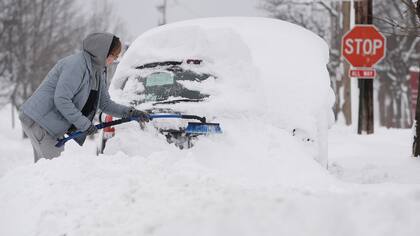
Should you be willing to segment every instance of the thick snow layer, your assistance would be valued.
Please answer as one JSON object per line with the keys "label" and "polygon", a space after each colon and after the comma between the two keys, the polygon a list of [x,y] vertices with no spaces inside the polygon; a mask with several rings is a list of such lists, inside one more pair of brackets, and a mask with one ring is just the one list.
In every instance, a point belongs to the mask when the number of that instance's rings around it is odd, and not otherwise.
{"label": "thick snow layer", "polygon": [[330,122],[332,117],[331,109],[334,97],[330,86],[329,77],[326,67],[329,55],[327,44],[319,37],[313,33],[299,26],[283,21],[265,18],[226,17],[194,20],[175,23],[155,28],[138,37],[129,48],[118,67],[111,87],[113,98],[121,102],[128,102],[132,97],[133,91],[122,91],[118,89],[126,79],[142,73],[132,68],[148,63],[160,61],[195,59],[204,60],[198,71],[209,72],[217,77],[200,88],[212,95],[207,103],[180,105],[187,106],[187,110],[198,110],[205,114],[210,114],[220,117],[224,116],[233,117],[251,117],[290,130],[297,127],[315,135],[320,125],[319,120]]}
{"label": "thick snow layer", "polygon": [[[344,181],[349,182],[367,184],[391,183],[408,184],[416,184],[420,183],[420,160],[413,158],[408,158],[411,154],[411,130],[387,129],[381,129],[375,128],[375,135],[360,136],[352,133],[348,128],[340,127],[335,127],[330,133],[329,142],[330,143],[329,152],[333,156],[330,163],[329,171]],[[368,153],[370,158],[365,158]],[[344,141],[347,144],[343,145]]]}
{"label": "thick snow layer", "polygon": [[[393,235],[416,236],[420,231],[418,221],[420,214],[420,161],[409,157],[410,141],[410,130],[395,130],[377,129],[374,135],[360,137],[347,128],[335,127],[330,132],[330,168],[329,173],[297,149],[292,153],[283,153],[282,145],[298,145],[286,137],[284,132],[263,124],[252,124],[228,135],[221,140],[210,138],[198,143],[196,150],[179,150],[156,139],[150,139],[153,132],[145,132],[138,136],[131,136],[128,130],[126,139],[138,137],[138,149],[129,154],[114,149],[114,154],[95,156],[95,145],[90,139],[82,149],[73,142],[69,143],[62,157],[49,161],[44,159],[33,165],[29,140],[20,140],[20,128],[11,130],[9,107],[0,111],[0,235],[16,236],[29,235],[187,235],[340,235],[370,235],[374,236]],[[256,138],[262,140],[255,149],[250,148],[252,141],[249,131],[263,128],[266,135],[258,134]],[[133,123],[125,128],[135,128]],[[123,137],[117,137],[123,145]],[[249,144],[241,147],[237,144]]]}
{"label": "thick snow layer", "polygon": [[[237,153],[252,153],[260,147],[265,147],[266,143],[252,130],[246,134],[240,131],[251,124],[263,123],[268,125],[259,128],[276,130],[272,132],[288,133],[290,138],[292,130],[297,129],[304,131],[302,136],[315,140],[315,144],[309,146],[306,155],[318,160],[323,166],[327,166],[327,129],[332,120],[332,108],[334,98],[326,66],[329,54],[327,44],[317,35],[299,26],[279,20],[264,18],[227,17],[202,19],[181,22],[158,27],[147,32],[137,38],[126,52],[117,69],[110,88],[113,99],[119,102],[127,104],[135,97],[139,97],[138,93],[143,91],[144,87],[137,82],[136,76],[148,74],[150,70],[139,70],[134,68],[149,63],[167,61],[181,61],[189,59],[199,59],[203,61],[200,65],[181,65],[197,71],[210,74],[214,76],[201,84],[188,82],[183,84],[188,88],[194,88],[210,96],[205,102],[195,103],[178,103],[169,107],[175,110],[207,117],[208,121],[221,123],[225,132],[232,135],[248,135],[251,143],[238,143],[237,147],[249,146],[250,151]],[[305,145],[298,148],[281,139],[284,155],[291,156],[295,149],[306,149]],[[139,109],[149,108],[149,103],[138,105]],[[125,89],[120,89],[125,82]],[[124,151],[132,149],[128,147]]]}
{"label": "thick snow layer", "polygon": [[238,177],[248,184],[268,185],[279,184],[290,186],[326,186],[331,180],[325,182],[327,173],[318,163],[314,162],[312,158],[315,147],[311,147],[312,143],[308,143],[306,148],[300,138],[292,136],[290,132],[262,122],[258,123],[251,120],[240,120],[232,121],[227,119],[222,121],[224,130],[228,130],[224,134],[201,137],[195,142],[195,146],[188,150],[180,150],[172,144],[168,144],[164,136],[160,134],[149,125],[145,131],[141,131],[138,124],[131,123],[124,126],[116,127],[116,136],[107,143],[105,154],[110,155],[118,154],[121,150],[131,156],[156,156],[159,149],[158,156],[187,156],[201,165],[214,170],[229,179]]}

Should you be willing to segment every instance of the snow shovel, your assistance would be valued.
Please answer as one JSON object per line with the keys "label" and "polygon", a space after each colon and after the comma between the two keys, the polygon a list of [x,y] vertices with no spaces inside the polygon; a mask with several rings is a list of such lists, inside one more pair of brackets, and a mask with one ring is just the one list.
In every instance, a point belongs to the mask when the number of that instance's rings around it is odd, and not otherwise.
{"label": "snow shovel", "polygon": [[[222,133],[220,126],[220,124],[216,123],[206,123],[206,118],[193,115],[169,114],[150,114],[148,116],[150,120],[161,118],[166,118],[189,119],[193,119],[201,121],[199,122],[189,122],[185,131],[188,134],[203,134],[218,133]],[[139,117],[126,117],[128,118],[123,118],[116,120],[95,125],[98,130],[104,128],[121,124],[129,122],[134,120],[139,121]],[[81,131],[77,131],[68,135],[68,137],[62,138],[57,140],[56,147],[60,147],[64,145],[68,141],[75,138],[79,137],[85,133]]]}

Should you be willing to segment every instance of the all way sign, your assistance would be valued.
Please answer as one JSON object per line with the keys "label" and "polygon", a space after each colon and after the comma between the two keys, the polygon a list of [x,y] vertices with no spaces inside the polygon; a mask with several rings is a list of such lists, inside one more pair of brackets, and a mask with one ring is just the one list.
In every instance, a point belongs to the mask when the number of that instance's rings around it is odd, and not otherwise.
{"label": "all way sign", "polygon": [[366,78],[373,78],[376,76],[376,72],[372,67],[380,61],[385,57],[386,45],[386,40],[384,36],[379,32],[375,26],[371,25],[357,25],[342,37],[342,55],[353,67],[357,67],[349,72],[351,77]]}

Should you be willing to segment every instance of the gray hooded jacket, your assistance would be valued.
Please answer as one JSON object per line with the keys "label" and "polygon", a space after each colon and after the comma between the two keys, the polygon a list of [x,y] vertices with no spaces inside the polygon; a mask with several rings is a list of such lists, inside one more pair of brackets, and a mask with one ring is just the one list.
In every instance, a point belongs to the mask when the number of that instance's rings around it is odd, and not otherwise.
{"label": "gray hooded jacket", "polygon": [[111,100],[107,90],[106,79],[104,75],[105,65],[107,55],[114,35],[107,33],[95,33],[88,36],[83,42],[83,50],[70,56],[61,59],[49,72],[44,80],[39,87],[27,101],[21,106],[21,111],[32,119],[42,127],[52,136],[56,138],[63,136],[72,124],[79,130],[85,131],[91,125],[91,121],[86,117],[82,115],[81,111],[87,100],[91,90],[98,90],[98,103],[99,109],[108,114],[118,117],[122,117],[128,114],[129,107],[117,104]]}

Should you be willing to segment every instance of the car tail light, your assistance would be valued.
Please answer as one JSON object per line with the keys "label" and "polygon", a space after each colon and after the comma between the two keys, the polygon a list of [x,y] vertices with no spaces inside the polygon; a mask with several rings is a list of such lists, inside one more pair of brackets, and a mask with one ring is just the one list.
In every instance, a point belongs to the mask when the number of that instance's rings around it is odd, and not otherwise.
{"label": "car tail light", "polygon": [[[115,136],[115,128],[113,127],[107,127],[105,128],[104,128],[103,132],[105,140],[106,139],[107,139],[111,138]],[[110,115],[106,115],[105,120],[105,122],[109,122],[113,121],[113,117]]]}

